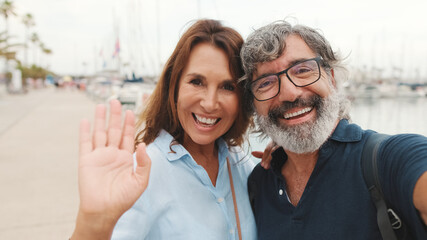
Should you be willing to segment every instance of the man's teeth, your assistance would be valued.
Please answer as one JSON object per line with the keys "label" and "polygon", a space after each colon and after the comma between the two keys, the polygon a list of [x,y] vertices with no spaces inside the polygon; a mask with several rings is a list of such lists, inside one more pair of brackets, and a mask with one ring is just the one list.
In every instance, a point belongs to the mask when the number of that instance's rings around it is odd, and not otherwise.
{"label": "man's teeth", "polygon": [[308,108],[305,108],[299,111],[291,113],[288,113],[284,114],[284,118],[287,119],[298,116],[299,115],[303,114],[312,110],[314,108],[310,107],[306,107]]}
{"label": "man's teeth", "polygon": [[197,120],[202,123],[205,124],[212,125],[216,123],[217,119],[218,118],[209,118],[201,117],[197,115],[195,115]]}

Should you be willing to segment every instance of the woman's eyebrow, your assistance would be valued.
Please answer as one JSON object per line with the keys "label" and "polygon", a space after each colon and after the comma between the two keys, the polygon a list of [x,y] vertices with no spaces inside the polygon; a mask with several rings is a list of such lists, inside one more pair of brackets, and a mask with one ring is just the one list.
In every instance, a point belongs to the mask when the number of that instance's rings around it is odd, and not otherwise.
{"label": "woman's eyebrow", "polygon": [[198,73],[189,73],[187,74],[183,77],[188,77],[197,78],[204,79],[206,78],[202,75]]}

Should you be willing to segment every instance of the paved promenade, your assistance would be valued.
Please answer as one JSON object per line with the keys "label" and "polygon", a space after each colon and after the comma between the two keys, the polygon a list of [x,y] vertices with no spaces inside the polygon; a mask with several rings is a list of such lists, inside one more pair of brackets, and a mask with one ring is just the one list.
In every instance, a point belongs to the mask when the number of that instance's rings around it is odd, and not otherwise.
{"label": "paved promenade", "polygon": [[31,239],[32,240],[67,239],[71,236],[78,207],[77,171],[78,151],[78,127],[80,119],[89,118],[92,123],[95,103],[82,92],[63,89],[41,89],[33,90],[24,95],[0,94],[0,220],[0,240],[11,240]]}

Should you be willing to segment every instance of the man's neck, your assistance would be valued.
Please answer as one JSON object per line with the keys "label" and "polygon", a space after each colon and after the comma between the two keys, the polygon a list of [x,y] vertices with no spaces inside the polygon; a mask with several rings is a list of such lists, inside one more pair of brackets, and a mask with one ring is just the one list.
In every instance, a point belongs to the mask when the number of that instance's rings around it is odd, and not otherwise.
{"label": "man's neck", "polygon": [[284,167],[288,168],[287,169],[296,173],[305,173],[310,172],[310,175],[315,166],[317,162],[319,150],[316,151],[311,153],[298,154],[285,150],[286,153],[288,157],[287,161]]}
{"label": "man's neck", "polygon": [[[285,149],[287,156],[287,160],[282,167],[281,172],[286,181],[286,189],[288,197],[292,205],[297,206],[300,200],[305,189],[307,183],[315,167],[318,160],[319,153],[319,149],[313,152],[300,154],[289,151]],[[339,120],[338,119],[335,125],[334,130],[338,124]],[[331,134],[334,132],[332,130]]]}
{"label": "man's neck", "polygon": [[317,161],[318,155],[318,151],[312,153],[304,154],[298,154],[286,151],[288,158],[284,165],[282,166],[281,173],[286,181],[286,190],[288,198],[293,206],[297,206],[297,205],[301,198],[307,183],[313,171]]}

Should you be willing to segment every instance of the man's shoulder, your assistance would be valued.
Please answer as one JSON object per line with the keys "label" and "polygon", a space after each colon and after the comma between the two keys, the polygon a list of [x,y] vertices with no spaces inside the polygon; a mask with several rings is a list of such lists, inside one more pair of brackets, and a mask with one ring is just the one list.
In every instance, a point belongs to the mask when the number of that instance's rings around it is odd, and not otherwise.
{"label": "man's shoulder", "polygon": [[267,170],[262,167],[260,163],[258,163],[254,168],[250,175],[249,174],[248,181],[251,182],[253,183],[251,184],[262,184],[263,181],[265,181],[265,177],[270,174],[271,170],[272,169],[267,169]]}
{"label": "man's shoulder", "polygon": [[412,134],[406,133],[404,134],[400,134],[390,135],[390,137],[384,141],[380,149],[380,151],[388,153],[393,155],[394,154],[400,155],[403,154],[405,155],[409,153],[420,153],[427,154],[427,137],[419,134]]}
{"label": "man's shoulder", "polygon": [[426,143],[427,139],[427,137],[419,134],[411,133],[404,133],[400,134],[390,135],[390,137],[389,141],[394,142],[392,141],[397,141],[405,143],[408,142],[408,143],[413,142],[417,142]]}
{"label": "man's shoulder", "polygon": [[257,176],[255,175],[261,174],[259,173],[266,170],[261,166],[261,163],[258,163],[254,168],[251,174],[252,175]]}

